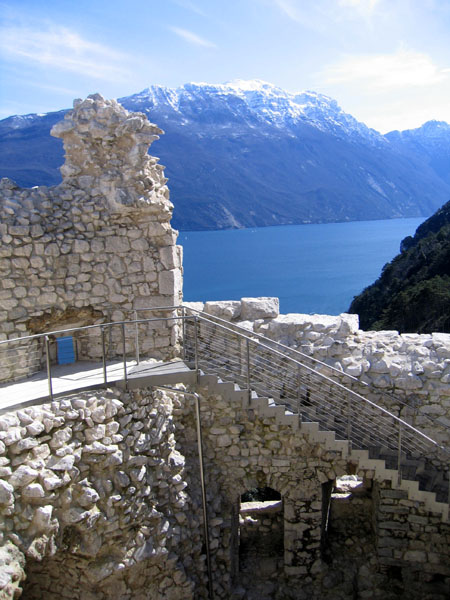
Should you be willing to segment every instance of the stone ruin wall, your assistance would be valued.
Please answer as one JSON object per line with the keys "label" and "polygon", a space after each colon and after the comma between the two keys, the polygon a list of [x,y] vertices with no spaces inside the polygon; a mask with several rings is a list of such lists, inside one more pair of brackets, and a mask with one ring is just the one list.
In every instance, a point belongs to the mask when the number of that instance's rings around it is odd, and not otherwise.
{"label": "stone ruin wall", "polygon": [[[192,399],[175,393],[140,390],[131,393],[112,389],[104,391],[78,393],[52,403],[10,411],[0,417],[0,599],[11,600],[24,588],[24,599],[140,600],[194,600],[208,598],[195,415]],[[420,502],[408,500],[405,492],[391,489],[390,483],[373,481],[374,474],[310,439],[277,419],[243,407],[239,394],[234,400],[204,384],[190,389],[200,392],[206,486],[215,597],[225,600],[258,597],[258,588],[282,600],[370,598],[376,600],[394,600],[401,589],[411,600],[444,600],[449,578],[450,525],[437,514],[429,513]],[[282,496],[282,554],[254,554],[250,576],[239,557],[239,496],[249,489],[269,486]],[[350,514],[331,502],[331,528],[325,540],[323,530],[323,486],[350,470],[363,478],[367,497],[362,504],[355,498]],[[395,568],[402,578],[394,590],[388,573]]]}
{"label": "stone ruin wall", "polygon": [[[358,315],[342,314],[338,316],[295,314],[279,315],[279,302],[277,298],[244,298],[239,301],[218,301],[187,303],[185,305],[238,325],[293,348],[369,385],[363,392],[366,397],[404,419],[440,443],[450,447],[450,334],[400,334],[395,331],[364,331],[359,329]],[[344,383],[361,393],[361,388],[348,379]]]}
{"label": "stone ruin wall", "polygon": [[[182,297],[181,247],[175,245],[177,234],[170,225],[172,209],[163,169],[157,159],[147,154],[148,147],[163,132],[140,113],[130,113],[113,100],[107,101],[97,94],[74,102],[74,108],[52,130],[52,135],[63,139],[65,151],[65,163],[61,168],[63,180],[59,186],[22,189],[9,179],[0,182],[0,209],[2,216],[0,227],[0,340],[55,330],[133,318],[135,309],[179,305]],[[42,349],[35,343],[32,348],[1,361],[0,380],[26,375],[42,366]],[[177,343],[176,330],[159,324],[140,328],[146,339],[144,351],[159,359],[173,353]],[[80,357],[98,358],[101,354],[99,330],[93,330],[91,339],[79,348]],[[139,314],[140,319],[152,316],[149,312]],[[128,350],[132,352],[132,342],[127,340]],[[119,336],[119,329],[112,335]]]}
{"label": "stone ruin wall", "polygon": [[[44,405],[9,412],[0,417],[0,527],[0,600],[17,597],[22,586],[27,598],[53,598],[187,600],[207,597],[195,422],[191,403],[174,394],[112,391],[81,393]],[[161,166],[145,152],[161,131],[144,118],[96,95],[74,103],[74,108],[53,132],[64,141],[67,155],[60,186],[22,190],[9,180],[1,181],[1,223],[0,339],[132,317],[135,309],[181,303],[181,252],[170,224],[171,206]],[[245,598],[246,579],[239,570],[238,545],[239,495],[252,487],[270,486],[281,493],[283,505],[283,569],[272,573],[280,598],[394,598],[387,570],[400,569],[409,598],[424,599],[428,584],[448,584],[449,526],[385,482],[373,482],[373,471],[359,471],[371,496],[360,504],[357,520],[361,527],[336,528],[334,562],[328,564],[321,555],[323,485],[358,467],[270,418],[265,418],[206,389],[201,389],[207,487],[215,593],[218,599]],[[374,385],[374,390],[394,389],[409,405],[400,412],[423,429],[422,416],[431,413],[444,428],[449,426],[450,335],[414,336],[359,331],[356,316],[279,315],[276,299],[244,299],[239,302],[210,302],[196,307],[291,346]],[[159,359],[178,353],[178,331],[158,328],[144,330],[148,353]],[[25,375],[33,369],[20,354],[2,370],[0,380]],[[98,358],[100,350],[97,338],[84,348],[84,358]],[[345,514],[335,505],[335,524]],[[432,591],[432,599],[446,597]]]}

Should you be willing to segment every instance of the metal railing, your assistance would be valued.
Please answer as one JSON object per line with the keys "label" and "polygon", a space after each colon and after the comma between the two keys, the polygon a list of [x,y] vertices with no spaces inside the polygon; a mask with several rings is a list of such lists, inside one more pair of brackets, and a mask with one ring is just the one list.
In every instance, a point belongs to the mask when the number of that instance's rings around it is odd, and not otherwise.
{"label": "metal railing", "polygon": [[[166,339],[179,337],[174,331],[174,325],[183,319],[171,306],[166,309],[145,309],[160,312],[164,310],[173,313],[167,317],[154,317],[103,323],[73,328],[55,330],[43,333],[0,341],[0,380],[5,386],[32,378],[37,381],[43,378],[38,376],[45,373],[47,393],[42,395],[51,398],[58,392],[54,387],[54,371],[58,370],[58,377],[69,377],[63,368],[69,369],[69,364],[58,364],[57,339],[71,337],[73,341],[74,362],[84,364],[72,367],[71,372],[79,372],[77,380],[81,387],[92,379],[93,385],[104,385],[110,382],[111,377],[115,380],[121,379],[127,382],[130,367],[139,364],[142,357],[152,358],[156,361],[165,358],[169,344]],[[90,366],[95,367],[101,371],[100,379],[89,371]],[[60,392],[65,391],[64,387],[60,387]],[[89,372],[83,377],[84,370]]]}
{"label": "metal railing", "polygon": [[[55,360],[55,339],[60,336],[73,335],[77,360],[97,362],[101,369],[101,376],[96,381],[98,385],[108,385],[112,366],[117,369],[113,379],[127,381],[130,365],[138,365],[143,357],[161,358],[155,350],[155,341],[159,336],[167,347],[167,336],[173,336],[174,326],[178,324],[176,339],[183,342],[183,357],[198,372],[213,373],[226,380],[235,382],[251,396],[252,390],[276,404],[282,404],[301,421],[318,422],[321,429],[335,432],[337,439],[347,440],[354,449],[368,449],[373,459],[389,454],[400,477],[408,475],[409,460],[422,461],[422,470],[440,471],[442,480],[448,476],[449,450],[401,418],[347,387],[333,377],[336,370],[310,357],[289,349],[274,341],[212,316],[176,306],[140,309],[133,313],[134,319],[55,331],[7,340],[0,341],[0,372],[6,373],[10,369],[20,379],[45,369],[49,398],[55,395],[53,372]],[[152,313],[170,312],[169,317],[136,318],[142,310]],[[331,375],[324,367],[332,369]]]}
{"label": "metal railing", "polygon": [[[417,408],[393,393],[386,391],[347,373],[297,349],[257,333],[249,331],[240,326],[215,316],[195,310],[189,307],[187,311],[192,314],[196,314],[244,335],[250,335],[254,339],[258,339],[267,346],[284,354],[319,373],[327,376],[331,379],[356,392],[365,398],[369,395],[375,398],[374,402],[378,405],[383,401],[383,407],[396,416],[405,420],[401,413],[406,412],[413,416],[417,416]],[[435,430],[442,429],[450,438],[450,431],[435,415],[425,413],[419,415],[429,429]]]}
{"label": "metal railing", "polygon": [[422,461],[422,470],[439,470],[440,486],[448,475],[450,453],[447,448],[391,412],[345,386],[335,379],[314,368],[310,361],[304,362],[288,354],[273,341],[205,314],[190,310],[194,318],[184,320],[184,357],[202,372],[218,374],[223,380],[236,382],[242,389],[253,390],[259,395],[272,399],[275,404],[284,405],[287,410],[298,415],[299,420],[318,422],[321,429],[335,432],[337,439],[348,440],[352,448],[368,450],[372,458],[390,456],[394,463],[391,467],[397,469],[399,480],[412,469],[411,462]]}

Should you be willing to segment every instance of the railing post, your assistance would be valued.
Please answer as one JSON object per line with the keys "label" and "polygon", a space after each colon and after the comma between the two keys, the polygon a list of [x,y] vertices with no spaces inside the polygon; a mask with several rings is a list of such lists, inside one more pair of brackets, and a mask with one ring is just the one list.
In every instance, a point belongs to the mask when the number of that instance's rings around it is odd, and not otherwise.
{"label": "railing post", "polygon": [[45,340],[46,360],[46,364],[48,383],[49,397],[50,395],[51,400],[53,400],[52,378],[51,373],[51,366],[49,348],[49,338],[46,334],[44,338]]}
{"label": "railing post", "polygon": [[402,480],[401,465],[401,459],[402,437],[402,424],[400,420],[398,420],[398,455],[397,460],[398,480],[398,484],[400,484]]}
{"label": "railing post", "polygon": [[126,365],[126,349],[125,328],[125,323],[122,322],[121,326],[122,330],[122,336],[123,356],[124,377],[126,391],[128,389],[127,367]]}
{"label": "railing post", "polygon": [[[448,503],[450,508],[450,469],[449,467],[448,474],[448,481],[449,479],[448,486]],[[449,513],[448,518],[450,521],[450,515]]]}
{"label": "railing post", "polygon": [[139,345],[139,327],[137,322],[138,318],[137,310],[134,311],[135,327],[135,336],[136,356],[136,362],[138,366],[140,362]]}
{"label": "railing post", "polygon": [[105,329],[103,325],[101,327],[102,350],[102,358],[103,372],[104,382],[106,385],[107,381],[107,377],[106,356],[106,346],[105,333]]}
{"label": "railing post", "polygon": [[199,460],[200,478],[202,497],[203,518],[204,534],[205,547],[207,560],[208,582],[208,596],[210,600],[213,600],[214,596],[212,578],[212,574],[211,557],[209,539],[209,529],[207,509],[207,505],[206,488],[204,470],[203,448],[202,437],[200,405],[200,399],[198,394],[193,394],[195,403],[196,423]]}
{"label": "railing post", "polygon": [[250,381],[251,381],[250,359],[250,341],[247,337],[246,340],[246,380],[248,396],[248,406],[250,406],[251,396],[251,385]]}
{"label": "railing post", "polygon": [[347,434],[348,444],[349,454],[351,453],[351,449],[352,443],[351,439],[352,429],[351,425],[352,407],[351,395],[349,394],[348,393],[347,412]]}
{"label": "railing post", "polygon": [[197,383],[199,382],[199,366],[198,345],[198,317],[194,315],[195,341],[195,356],[194,358]]}
{"label": "railing post", "polygon": [[302,396],[301,381],[300,369],[299,368],[297,375],[297,402],[298,418],[298,422],[299,426],[300,426],[302,422],[301,405]]}
{"label": "railing post", "polygon": [[186,316],[186,309],[184,306],[180,308],[183,310],[181,311],[182,321],[182,335],[183,355],[183,360],[186,361],[186,326],[185,322]]}

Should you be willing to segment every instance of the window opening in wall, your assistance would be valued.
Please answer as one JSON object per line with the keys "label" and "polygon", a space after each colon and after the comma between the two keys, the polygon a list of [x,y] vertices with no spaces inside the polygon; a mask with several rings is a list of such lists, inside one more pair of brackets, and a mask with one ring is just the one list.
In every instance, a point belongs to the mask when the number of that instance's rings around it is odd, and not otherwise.
{"label": "window opening in wall", "polygon": [[277,576],[282,571],[284,562],[284,517],[283,502],[280,493],[268,487],[251,489],[240,496],[239,525],[239,570],[241,582],[247,589],[252,589],[255,593],[259,585],[266,595],[271,587],[276,588]]}
{"label": "window opening in wall", "polygon": [[371,550],[375,541],[374,536],[372,485],[372,479],[365,479],[353,474],[346,474],[333,481],[328,482],[322,486],[322,514],[321,553],[323,560],[340,568],[345,564],[352,565]]}
{"label": "window opening in wall", "polygon": [[357,488],[361,488],[363,485],[363,478],[356,475],[349,475],[347,474],[337,478],[334,487],[332,494],[332,499],[349,499],[354,493]]}

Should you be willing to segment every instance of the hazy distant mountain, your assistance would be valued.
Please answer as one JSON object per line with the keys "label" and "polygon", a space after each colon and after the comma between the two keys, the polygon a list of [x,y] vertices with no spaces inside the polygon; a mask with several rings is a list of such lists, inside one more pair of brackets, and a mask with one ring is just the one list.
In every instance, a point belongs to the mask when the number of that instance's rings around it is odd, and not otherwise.
{"label": "hazy distant mountain", "polygon": [[[403,142],[383,136],[346,114],[331,98],[312,92],[293,94],[261,81],[236,81],[225,85],[188,84],[176,89],[154,86],[134,95],[118,100],[129,110],[143,112],[167,133],[150,148],[164,163],[175,208],[173,223],[179,229],[212,229],[300,223],[374,219],[430,215],[450,197],[450,180],[434,167],[438,159],[412,150]],[[10,118],[0,121],[0,175],[12,177],[21,185],[53,184],[61,180],[55,166],[63,161],[60,141],[49,137],[50,126],[62,117],[63,112]]]}
{"label": "hazy distant mountain", "polygon": [[386,137],[400,152],[414,156],[428,165],[445,181],[450,185],[450,126],[447,122],[431,120],[427,122],[419,128],[400,132],[394,131],[387,134]]}

